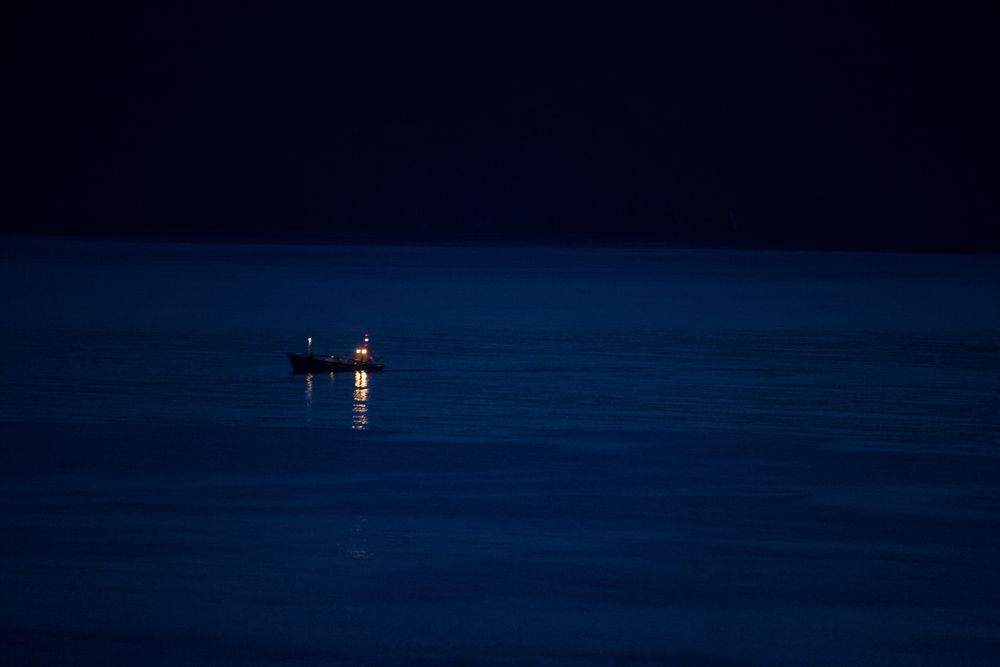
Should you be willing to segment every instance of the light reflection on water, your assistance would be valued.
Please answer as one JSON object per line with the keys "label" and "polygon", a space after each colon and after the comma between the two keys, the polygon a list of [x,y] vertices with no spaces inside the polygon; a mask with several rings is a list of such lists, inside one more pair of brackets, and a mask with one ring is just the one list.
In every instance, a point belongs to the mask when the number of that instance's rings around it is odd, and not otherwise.
{"label": "light reflection on water", "polygon": [[355,371],[355,382],[352,429],[357,430],[366,430],[368,427],[368,398],[369,394],[368,383],[368,375],[366,371]]}
{"label": "light reflection on water", "polygon": [[[322,397],[322,391],[318,399],[316,395],[316,381],[314,375],[310,373],[305,375],[304,401],[306,410],[305,421],[311,424],[315,415],[322,420],[322,413],[337,409],[346,397],[338,396],[337,391],[330,391],[325,401]],[[352,398],[352,430],[367,430],[369,425],[368,409],[369,391],[369,374],[365,371],[355,371],[354,376],[354,384]],[[328,375],[331,390],[336,379],[336,374],[332,372]],[[319,413],[314,414],[314,410],[319,410]]]}
{"label": "light reflection on water", "polygon": [[367,537],[364,528],[366,519],[362,518],[349,526],[349,534],[347,548],[347,555],[354,560],[367,560],[371,558],[371,553],[369,550]]}

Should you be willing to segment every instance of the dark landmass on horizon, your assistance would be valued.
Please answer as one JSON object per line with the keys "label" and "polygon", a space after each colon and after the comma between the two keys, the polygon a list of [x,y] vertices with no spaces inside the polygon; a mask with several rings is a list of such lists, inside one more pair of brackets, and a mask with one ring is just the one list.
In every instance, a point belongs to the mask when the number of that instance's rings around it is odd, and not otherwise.
{"label": "dark landmass on horizon", "polygon": [[598,245],[986,252],[1000,251],[1000,131],[1000,93],[992,65],[1000,59],[986,10],[916,4],[893,8],[820,3],[808,7],[731,3],[639,10],[568,7],[530,11],[465,8],[446,13],[420,9],[392,12],[337,6],[273,7],[256,3],[74,7],[55,5],[6,9],[4,45],[10,115],[5,127],[0,230],[8,233],[163,240],[345,243]]}
{"label": "dark landmass on horizon", "polygon": [[200,234],[107,232],[71,233],[16,233],[0,235],[0,239],[31,239],[41,241],[80,243],[188,244],[209,246],[218,245],[258,245],[361,248],[537,248],[703,251],[743,251],[808,253],[812,252],[833,253],[862,253],[992,255],[1000,254],[1000,247],[976,245],[966,247],[863,245],[845,243],[833,244],[807,240],[771,242],[751,241],[725,243],[715,240],[700,242],[687,242],[656,240],[600,238],[568,238],[556,235],[486,236],[406,236],[396,233],[363,236],[347,234],[291,233],[261,233],[240,236],[230,230]]}

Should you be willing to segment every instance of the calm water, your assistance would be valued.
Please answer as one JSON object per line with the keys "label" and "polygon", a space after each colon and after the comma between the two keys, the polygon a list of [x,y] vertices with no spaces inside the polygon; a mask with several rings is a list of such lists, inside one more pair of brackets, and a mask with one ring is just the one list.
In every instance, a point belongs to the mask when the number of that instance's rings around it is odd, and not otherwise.
{"label": "calm water", "polygon": [[[529,248],[434,249],[100,243],[7,239],[2,242],[0,364],[2,455],[0,641],[15,664],[211,663],[256,664],[463,662],[490,664],[991,664],[1000,658],[1000,524],[1000,262],[996,257]],[[285,355],[313,337],[316,351],[348,354],[367,330],[388,369],[379,375],[291,375]]]}
{"label": "calm water", "polygon": [[997,443],[1000,337],[1000,263],[997,258],[610,250],[333,248],[45,243],[20,241],[5,244],[2,283],[4,309],[1,419],[72,423],[117,422],[352,427],[355,407],[354,376],[291,377],[284,352],[303,350],[310,334],[318,351],[346,355],[369,330],[390,371],[368,380],[367,428],[396,434],[479,438],[561,430],[726,430],[813,435],[856,445],[990,449]]}

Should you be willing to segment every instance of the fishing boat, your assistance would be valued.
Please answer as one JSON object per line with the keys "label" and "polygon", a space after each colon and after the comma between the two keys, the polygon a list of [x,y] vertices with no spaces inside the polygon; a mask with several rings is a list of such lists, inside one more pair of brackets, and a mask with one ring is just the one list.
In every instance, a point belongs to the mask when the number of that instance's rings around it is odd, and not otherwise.
{"label": "fishing boat", "polygon": [[307,353],[288,352],[288,357],[291,364],[293,373],[321,373],[355,371],[361,371],[378,372],[383,370],[384,364],[380,359],[371,354],[369,336],[366,332],[363,344],[356,349],[353,358],[317,355],[312,352],[312,337],[307,339]]}

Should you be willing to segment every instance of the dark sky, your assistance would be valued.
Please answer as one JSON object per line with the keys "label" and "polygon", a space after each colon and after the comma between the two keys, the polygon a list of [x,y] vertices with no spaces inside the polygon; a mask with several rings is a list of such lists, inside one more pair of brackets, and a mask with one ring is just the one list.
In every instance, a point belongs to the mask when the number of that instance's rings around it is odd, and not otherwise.
{"label": "dark sky", "polygon": [[165,238],[414,242],[620,243],[929,250],[1000,250],[998,50],[990,15],[941,3],[697,3],[643,10],[563,4],[514,10],[506,3],[432,11],[419,2],[410,9],[249,2],[32,5],[4,16],[5,119],[2,224],[7,231]]}

